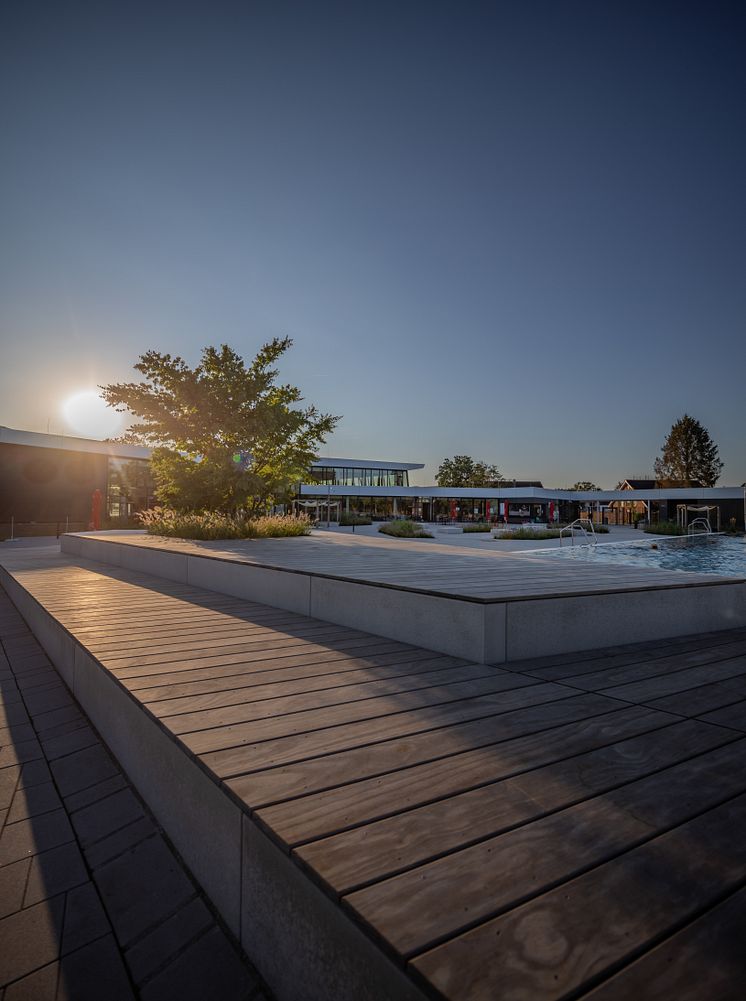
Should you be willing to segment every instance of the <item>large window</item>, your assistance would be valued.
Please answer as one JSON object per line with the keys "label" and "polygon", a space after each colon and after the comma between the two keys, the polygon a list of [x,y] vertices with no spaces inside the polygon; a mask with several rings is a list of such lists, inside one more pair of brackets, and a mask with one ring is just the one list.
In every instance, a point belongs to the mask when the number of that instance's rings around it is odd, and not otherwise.
{"label": "large window", "polygon": [[138,459],[123,459],[109,458],[108,463],[107,506],[107,516],[111,518],[130,519],[135,512],[148,508],[153,499],[154,489],[149,461]]}
{"label": "large window", "polygon": [[408,486],[408,470],[394,469],[346,467],[314,466],[311,470],[311,481],[324,485],[368,486],[382,487],[396,486],[401,487]]}

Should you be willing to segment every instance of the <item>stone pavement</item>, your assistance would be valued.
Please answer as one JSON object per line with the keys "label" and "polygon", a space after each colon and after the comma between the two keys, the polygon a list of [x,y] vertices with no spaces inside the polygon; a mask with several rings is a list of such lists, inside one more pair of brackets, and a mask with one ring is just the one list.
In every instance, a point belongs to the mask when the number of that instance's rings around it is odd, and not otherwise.
{"label": "stone pavement", "polygon": [[256,973],[218,919],[153,818],[88,721],[4,591],[0,588],[0,945],[0,1001],[117,1001],[139,997],[145,1001],[204,1001],[267,1001],[268,995]]}

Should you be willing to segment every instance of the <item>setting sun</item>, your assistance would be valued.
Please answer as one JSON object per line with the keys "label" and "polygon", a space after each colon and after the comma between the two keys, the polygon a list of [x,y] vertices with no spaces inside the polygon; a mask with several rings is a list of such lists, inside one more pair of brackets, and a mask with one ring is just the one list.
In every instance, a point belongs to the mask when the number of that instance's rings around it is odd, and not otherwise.
{"label": "setting sun", "polygon": [[82,435],[98,438],[105,438],[118,432],[122,426],[122,415],[107,405],[96,390],[85,390],[77,393],[68,398],[62,406],[62,410],[65,420],[73,430]]}

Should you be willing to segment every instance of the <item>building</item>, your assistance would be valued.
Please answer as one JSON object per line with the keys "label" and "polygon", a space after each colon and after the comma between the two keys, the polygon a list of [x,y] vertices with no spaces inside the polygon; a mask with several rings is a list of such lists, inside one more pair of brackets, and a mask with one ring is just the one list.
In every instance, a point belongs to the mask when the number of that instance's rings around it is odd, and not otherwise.
{"label": "building", "polygon": [[[394,517],[408,517],[431,522],[530,522],[571,521],[582,513],[597,519],[629,523],[639,513],[647,520],[675,520],[680,506],[714,506],[724,526],[734,517],[739,528],[744,525],[744,487],[695,488],[629,479],[613,491],[572,491],[544,487],[540,481],[506,481],[492,488],[453,488],[411,485],[409,474],[424,464],[336,457],[319,457],[310,470],[309,482],[298,484],[294,507],[320,520],[335,520],[342,512],[359,513],[381,520]],[[45,535],[88,528],[91,522],[92,494],[100,490],[104,523],[113,527],[131,525],[133,514],[153,504],[154,490],[149,466],[150,448],[67,436],[23,431],[0,427],[0,538],[9,537],[11,523],[16,534]]]}
{"label": "building", "polygon": [[58,534],[61,530],[86,530],[91,522],[92,495],[98,489],[103,497],[102,512],[104,519],[114,519],[119,524],[128,524],[134,512],[151,506],[154,494],[150,466],[150,448],[67,436],[36,433],[0,427],[0,537],[10,536],[12,522],[14,534],[35,535]]}

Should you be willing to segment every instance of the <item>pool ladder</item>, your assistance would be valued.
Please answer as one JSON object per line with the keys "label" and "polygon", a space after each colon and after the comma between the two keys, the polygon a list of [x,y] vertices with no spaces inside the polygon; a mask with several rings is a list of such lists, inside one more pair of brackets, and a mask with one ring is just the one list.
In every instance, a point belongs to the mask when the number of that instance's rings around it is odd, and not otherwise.
{"label": "pool ladder", "polygon": [[707,517],[697,517],[688,525],[687,534],[690,536],[701,533],[707,535],[712,534],[712,530],[710,522]]}
{"label": "pool ladder", "polygon": [[559,540],[560,548],[562,545],[563,533],[570,532],[571,545],[574,545],[574,535],[576,529],[583,533],[584,540],[583,544],[588,544],[597,545],[597,539],[592,520],[587,518],[578,518],[570,524],[560,529]]}

